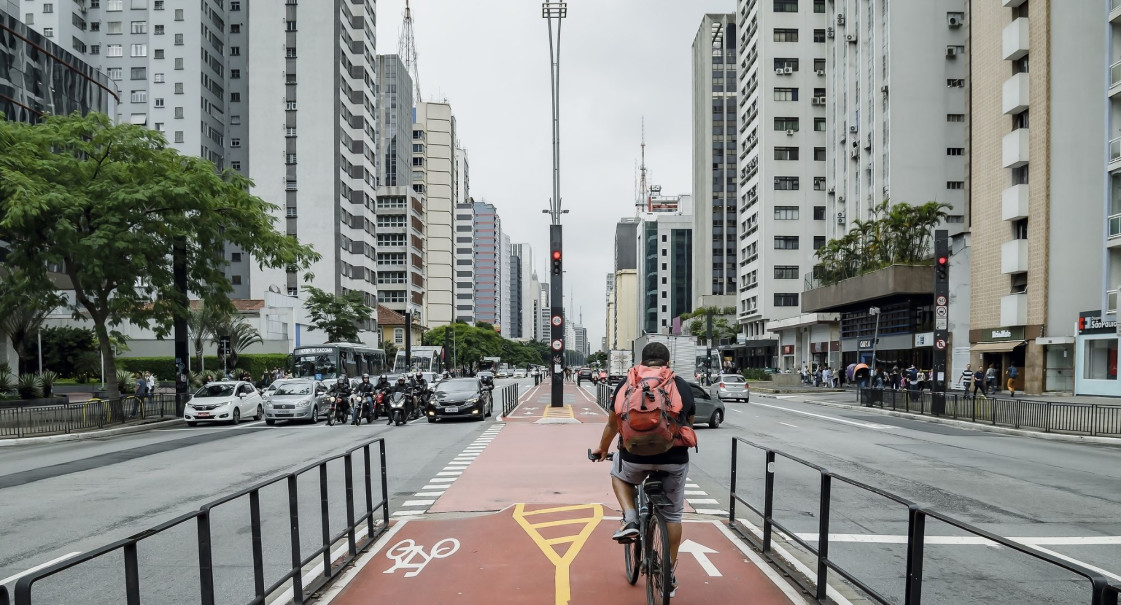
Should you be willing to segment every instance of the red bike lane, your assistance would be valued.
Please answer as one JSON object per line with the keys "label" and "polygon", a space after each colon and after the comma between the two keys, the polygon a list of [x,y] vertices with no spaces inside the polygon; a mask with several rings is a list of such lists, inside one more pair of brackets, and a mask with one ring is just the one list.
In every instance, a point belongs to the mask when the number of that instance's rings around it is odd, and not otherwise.
{"label": "red bike lane", "polygon": [[[618,506],[610,490],[607,465],[588,462],[585,451],[597,442],[605,417],[573,413],[571,422],[551,422],[548,409],[536,411],[536,421],[517,412],[535,408],[537,396],[531,388],[523,399],[529,404],[510,415],[520,420],[509,422],[482,454],[424,515],[399,522],[333,586],[323,593],[320,603],[352,605],[374,602],[407,603],[525,603],[530,604],[645,603],[645,576],[640,576],[637,586],[629,586],[624,575],[623,548],[609,538],[618,525]],[[775,573],[766,573],[752,561],[760,560],[717,520],[687,517],[677,571],[679,587],[674,603],[748,602],[763,605],[793,602],[786,594],[799,598]],[[585,402],[573,385],[566,385],[566,401]]]}

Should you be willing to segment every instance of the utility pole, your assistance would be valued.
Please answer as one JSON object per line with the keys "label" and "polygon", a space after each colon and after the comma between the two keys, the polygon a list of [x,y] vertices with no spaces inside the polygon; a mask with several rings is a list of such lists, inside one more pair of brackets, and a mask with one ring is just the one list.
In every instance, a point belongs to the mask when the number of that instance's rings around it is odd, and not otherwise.
{"label": "utility pole", "polygon": [[[552,149],[553,171],[551,207],[545,211],[551,215],[550,236],[550,245],[552,269],[551,290],[551,342],[550,346],[552,357],[551,407],[563,407],[563,371],[565,359],[564,325],[562,247],[563,242],[562,227],[560,223],[561,215],[566,212],[561,210],[559,155],[559,64],[561,29],[562,20],[567,16],[567,1],[547,1],[542,3],[542,17],[547,21],[549,33],[552,119]],[[556,26],[554,39],[554,20]]]}
{"label": "utility pole", "polygon": [[950,246],[947,230],[936,230],[934,242],[935,254],[935,277],[934,282],[935,324],[933,333],[934,341],[932,377],[932,414],[941,415],[945,413],[945,401],[947,362],[947,349],[949,337],[948,327],[949,267]]}
{"label": "utility pole", "polygon": [[412,329],[412,312],[407,312],[404,314],[405,318],[405,367],[404,371],[407,372],[411,371],[411,353],[412,347],[411,343]]}

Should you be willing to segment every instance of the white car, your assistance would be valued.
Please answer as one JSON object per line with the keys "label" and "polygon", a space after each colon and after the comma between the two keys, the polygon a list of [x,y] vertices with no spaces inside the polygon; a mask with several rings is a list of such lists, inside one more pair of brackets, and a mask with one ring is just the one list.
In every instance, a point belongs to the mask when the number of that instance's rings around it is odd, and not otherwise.
{"label": "white car", "polygon": [[184,418],[189,426],[196,426],[198,422],[229,422],[236,425],[242,418],[251,416],[258,421],[264,416],[263,401],[260,394],[251,383],[242,381],[220,381],[207,384],[197,390],[185,406]]}
{"label": "white car", "polygon": [[527,375],[526,370],[522,368],[514,369],[513,376],[515,378],[525,378]]}

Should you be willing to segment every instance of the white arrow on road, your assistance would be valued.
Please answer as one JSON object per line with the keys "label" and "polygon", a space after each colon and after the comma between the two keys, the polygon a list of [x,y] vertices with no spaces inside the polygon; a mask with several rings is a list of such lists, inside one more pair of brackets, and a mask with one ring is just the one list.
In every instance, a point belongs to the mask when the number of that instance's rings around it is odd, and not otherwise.
{"label": "white arrow on road", "polygon": [[691,540],[686,539],[680,545],[679,552],[692,554],[706,573],[711,577],[721,577],[722,575],[713,563],[709,559],[707,555],[712,554],[718,554],[718,552]]}

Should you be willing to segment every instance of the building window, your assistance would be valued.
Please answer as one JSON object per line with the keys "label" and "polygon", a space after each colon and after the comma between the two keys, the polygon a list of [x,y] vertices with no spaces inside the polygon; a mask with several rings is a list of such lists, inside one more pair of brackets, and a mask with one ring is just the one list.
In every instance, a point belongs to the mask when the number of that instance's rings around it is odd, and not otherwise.
{"label": "building window", "polygon": [[1011,169],[1012,183],[1014,185],[1025,184],[1029,184],[1029,165],[1026,165]]}
{"label": "building window", "polygon": [[774,206],[774,220],[799,220],[799,208],[795,206]]}
{"label": "building window", "polygon": [[159,11],[164,10],[164,4],[165,4],[164,0],[155,0],[154,3],[154,10],[155,10]]}
{"label": "building window", "polygon": [[174,69],[177,70],[183,70],[184,68],[184,62],[183,58],[176,58],[174,61]]}
{"label": "building window", "polygon": [[131,21],[131,34],[147,34],[147,21]]}
{"label": "building window", "polygon": [[240,102],[240,93],[236,92],[232,92],[231,94],[230,92],[230,101],[233,102]]}
{"label": "building window", "polygon": [[174,14],[174,20],[177,21],[183,21],[184,19],[184,10],[182,9],[175,9]]}
{"label": "building window", "polygon": [[47,27],[43,29],[43,34],[44,36],[49,38],[54,36],[54,29],[52,28]]}
{"label": "building window", "polygon": [[230,11],[240,11],[241,9],[241,2],[239,1],[233,1],[231,2],[230,3]]}
{"label": "building window", "polygon": [[240,56],[240,47],[236,46],[231,46],[230,49],[230,55],[233,56]]}
{"label": "building window", "polygon": [[774,147],[774,160],[799,160],[799,147]]}
{"label": "building window", "polygon": [[798,29],[780,28],[776,28],[774,31],[774,42],[798,42]]}
{"label": "building window", "polygon": [[965,118],[964,114],[947,114],[947,122],[964,122],[964,118]]}
{"label": "building window", "polygon": [[43,13],[52,13],[54,12],[53,8],[54,8],[52,3],[45,3],[43,6]]}
{"label": "building window", "polygon": [[952,148],[947,148],[947,156],[962,156],[964,152],[964,148],[954,147]]}
{"label": "building window", "polygon": [[1118,341],[1115,337],[1090,340],[1084,341],[1084,378],[1095,380],[1117,380],[1117,366],[1115,362],[1118,354]]}
{"label": "building window", "polygon": [[826,210],[826,206],[813,206],[813,219],[818,221],[825,220]]}
{"label": "building window", "polygon": [[122,26],[122,22],[116,21],[107,23],[106,34],[109,35],[119,35],[123,33]]}
{"label": "building window", "polygon": [[123,68],[117,67],[107,68],[106,72],[109,79],[114,81],[118,81],[122,79]]}
{"label": "building window", "polygon": [[179,46],[183,46],[184,44],[184,35],[182,34],[175,34],[174,37],[174,45]]}
{"label": "building window", "polygon": [[287,47],[286,50],[286,58],[297,58],[297,51],[295,47]]}
{"label": "building window", "polygon": [[143,103],[147,102],[147,90],[132,90],[130,96],[130,102],[135,103]]}
{"label": "building window", "polygon": [[159,59],[161,60],[165,58],[165,51],[162,49],[155,49],[154,52],[154,57],[155,59]]}
{"label": "building window", "polygon": [[799,266],[774,266],[774,279],[797,279],[799,276]]}
{"label": "building window", "polygon": [[947,189],[954,190],[959,190],[964,189],[964,181],[950,181],[946,183]]}
{"label": "building window", "polygon": [[131,57],[147,57],[147,44],[131,44]]}
{"label": "building window", "polygon": [[799,236],[775,236],[774,241],[774,249],[779,250],[795,250],[799,249]]}
{"label": "building window", "polygon": [[177,143],[184,143],[184,135],[183,131],[175,131],[174,136],[174,142]]}
{"label": "building window", "polygon": [[814,236],[813,241],[813,249],[817,250],[821,248],[825,245],[826,241],[826,236]]}
{"label": "building window", "polygon": [[241,285],[242,281],[242,279],[240,275],[233,275],[231,278],[231,284],[234,285]]}
{"label": "building window", "polygon": [[813,13],[825,13],[825,0],[813,0]]}
{"label": "building window", "polygon": [[163,132],[164,130],[164,123],[160,122],[156,122],[154,125],[154,129],[159,132]]}
{"label": "building window", "polygon": [[105,10],[110,12],[123,11],[123,0],[106,0],[105,5]]}
{"label": "building window", "polygon": [[826,188],[825,185],[826,180],[825,177],[819,176],[813,178],[813,191],[825,191]]}
{"label": "building window", "polygon": [[826,33],[824,29],[813,29],[813,43],[825,43],[826,39]]}
{"label": "building window", "polygon": [[799,293],[776,293],[774,296],[774,305],[777,307],[794,307],[798,306]]}
{"label": "building window", "polygon": [[774,130],[779,131],[786,131],[788,130],[799,131],[799,118],[795,117],[776,117],[774,120]]}
{"label": "building window", "polygon": [[799,190],[799,177],[775,177],[774,182],[774,189],[778,191],[790,191]]}
{"label": "building window", "polygon": [[400,345],[404,344],[404,338],[405,332],[404,328],[394,328],[394,340],[395,344]]}
{"label": "building window", "polygon": [[814,118],[814,132],[826,132],[826,118]]}
{"label": "building window", "polygon": [[798,101],[798,88],[774,88],[774,101]]}
{"label": "building window", "polygon": [[155,98],[154,101],[154,107],[159,108],[163,108],[165,105],[165,100],[162,98]]}
{"label": "building window", "polygon": [[957,87],[959,88],[964,87],[964,79],[947,79],[947,87]]}
{"label": "building window", "polygon": [[799,71],[799,60],[796,58],[775,58],[773,64],[776,70],[784,70],[789,67],[794,72]]}
{"label": "building window", "polygon": [[296,21],[292,20],[287,20],[285,30],[289,32],[293,32],[297,31]]}
{"label": "building window", "polygon": [[241,146],[241,140],[238,138],[232,138],[231,141],[231,147],[234,148],[240,148]]}
{"label": "building window", "polygon": [[180,119],[184,118],[184,108],[180,106],[174,108],[174,116],[176,119]]}
{"label": "building window", "polygon": [[242,165],[240,161],[232,161],[231,164],[231,168],[236,171],[240,171]]}
{"label": "building window", "polygon": [[130,79],[135,80],[142,80],[146,79],[146,67],[133,67],[130,71]]}
{"label": "building window", "polygon": [[297,102],[295,101],[287,101],[285,104],[285,109],[289,111],[293,111],[297,109]]}
{"label": "building window", "polygon": [[176,82],[174,85],[174,94],[184,94],[184,84],[181,82]]}
{"label": "building window", "polygon": [[1013,130],[1029,128],[1030,121],[1029,118],[1029,110],[1025,110],[1013,117]]}
{"label": "building window", "polygon": [[776,13],[783,13],[781,12],[791,13],[798,12],[798,0],[774,0],[773,6]]}
{"label": "building window", "polygon": [[240,69],[231,69],[230,72],[230,78],[233,79],[240,79],[241,77],[241,73]]}
{"label": "building window", "polygon": [[100,45],[91,45],[89,49],[89,53],[92,55],[99,55],[100,53]]}
{"label": "building window", "polygon": [[231,24],[230,27],[230,33],[233,34],[239,34],[241,31],[241,25],[239,24]]}
{"label": "building window", "polygon": [[108,44],[106,50],[106,56],[111,57],[123,57],[123,46],[120,44]]}

